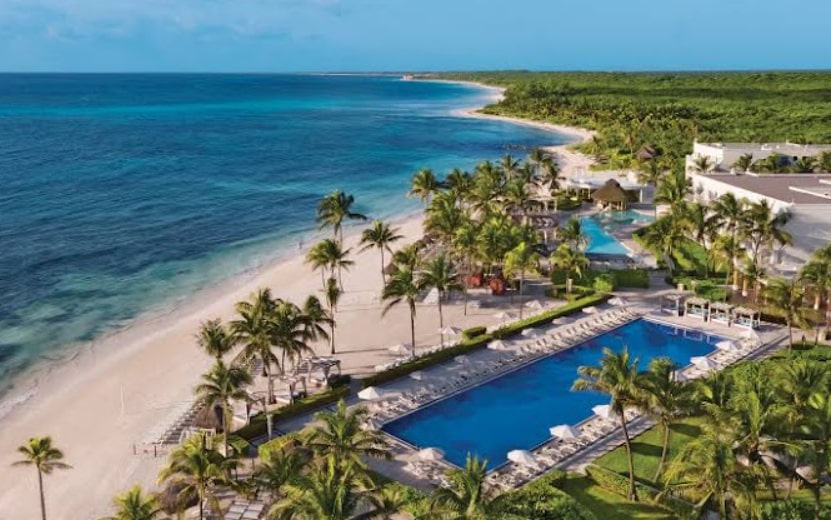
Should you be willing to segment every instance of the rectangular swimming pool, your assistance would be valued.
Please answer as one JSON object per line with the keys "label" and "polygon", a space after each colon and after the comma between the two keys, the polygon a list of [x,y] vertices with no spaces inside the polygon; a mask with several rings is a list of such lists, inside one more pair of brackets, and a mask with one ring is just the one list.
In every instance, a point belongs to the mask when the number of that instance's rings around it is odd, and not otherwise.
{"label": "rectangular swimming pool", "polygon": [[627,225],[653,222],[653,218],[631,210],[607,213],[600,213],[580,219],[583,232],[588,240],[587,253],[610,255],[627,255],[631,252],[609,232],[616,228]]}
{"label": "rectangular swimming pool", "polygon": [[505,462],[508,450],[529,449],[549,439],[549,427],[561,424],[576,424],[592,415],[591,407],[600,404],[608,404],[608,396],[590,392],[572,392],[570,388],[577,376],[577,368],[582,365],[596,365],[601,358],[603,346],[619,352],[627,345],[633,356],[640,358],[639,369],[644,370],[651,359],[662,356],[668,357],[681,366],[687,366],[691,357],[709,354],[722,338],[641,319],[587,341],[569,350],[559,352],[485,383],[432,404],[385,425],[385,431],[418,447],[438,447],[445,451],[447,461],[463,467],[468,452],[486,458],[491,469]]}

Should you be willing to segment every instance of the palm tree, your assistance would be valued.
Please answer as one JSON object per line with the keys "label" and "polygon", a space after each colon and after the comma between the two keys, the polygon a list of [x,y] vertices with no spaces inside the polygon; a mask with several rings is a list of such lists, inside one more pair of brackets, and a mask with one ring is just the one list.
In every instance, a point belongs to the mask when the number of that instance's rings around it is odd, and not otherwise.
{"label": "palm tree", "polygon": [[499,497],[492,499],[488,497],[484,484],[487,471],[487,461],[468,455],[464,468],[455,468],[446,473],[451,484],[450,487],[438,487],[430,497],[431,509],[437,513],[439,518],[448,518],[456,520],[486,520],[494,518],[502,501]]}
{"label": "palm tree", "polygon": [[261,456],[261,463],[254,472],[252,476],[252,484],[257,491],[265,490],[271,492],[275,497],[280,495],[286,485],[297,482],[303,471],[311,460],[310,453],[305,448],[295,445],[296,439],[283,437],[269,443],[269,450],[263,450]]}
{"label": "palm tree", "polygon": [[405,486],[399,485],[386,485],[367,497],[372,506],[372,510],[363,516],[373,520],[392,520],[399,517],[396,515],[401,512],[405,506],[411,503],[412,499]]}
{"label": "palm tree", "polygon": [[670,358],[658,357],[651,361],[643,377],[640,388],[644,399],[643,407],[648,414],[655,418],[663,431],[662,450],[655,476],[654,481],[658,482],[662,474],[670,441],[672,425],[678,418],[689,412],[692,404],[690,387],[675,377],[678,367]]}
{"label": "palm tree", "polygon": [[583,234],[581,222],[578,218],[572,216],[566,223],[566,225],[559,229],[558,232],[559,236],[562,241],[570,244],[575,248],[581,249],[586,245],[587,241],[585,235]]}
{"label": "palm tree", "polygon": [[523,293],[524,289],[525,273],[537,265],[539,256],[532,246],[523,241],[516,247],[506,254],[504,262],[504,269],[507,275],[511,275],[517,271],[520,273],[519,294],[519,318],[522,319],[523,313]]}
{"label": "palm tree", "polygon": [[375,493],[374,484],[365,471],[353,464],[341,464],[333,458],[327,458],[314,467],[309,474],[298,477],[297,481],[288,483],[285,487],[285,498],[275,504],[270,511],[269,518],[283,520],[351,520],[370,516],[371,511],[359,516],[358,512],[361,507],[371,503],[370,496]]}
{"label": "palm tree", "polygon": [[367,410],[362,407],[354,407],[349,410],[342,399],[334,411],[325,410],[315,414],[315,419],[321,424],[311,429],[307,436],[305,445],[320,457],[330,458],[340,464],[365,467],[362,457],[366,456],[385,459],[389,459],[391,455],[382,432],[360,428],[367,416]]}
{"label": "palm tree", "polygon": [[760,284],[766,275],[766,270],[751,258],[747,258],[745,262],[742,271],[743,278],[742,287],[742,294],[745,298],[748,294],[749,288],[752,286],[754,293],[754,302],[758,302],[760,294]]}
{"label": "palm tree", "polygon": [[632,359],[627,348],[618,354],[607,348],[603,348],[603,356],[599,366],[579,366],[578,371],[579,377],[572,386],[572,390],[579,391],[594,391],[609,395],[611,399],[610,405],[612,410],[618,417],[623,431],[627,455],[629,471],[629,485],[628,496],[630,500],[637,501],[633,460],[630,439],[625,414],[626,408],[637,404],[639,389],[641,385],[638,370],[638,358]]}
{"label": "palm tree", "polygon": [[330,330],[330,334],[329,334],[331,345],[330,355],[335,355],[335,333],[337,308],[342,292],[335,278],[330,277],[327,281],[326,287],[324,295],[329,309],[330,321],[329,319]]}
{"label": "palm tree", "polygon": [[464,315],[467,315],[467,292],[468,280],[473,274],[474,264],[474,260],[478,251],[478,234],[474,221],[468,221],[456,230],[452,243],[454,254],[463,261],[466,268],[467,277],[463,280],[464,300]]}
{"label": "palm tree", "polygon": [[513,179],[516,175],[520,167],[521,161],[513,158],[510,154],[505,154],[501,159],[499,165],[508,180]]}
{"label": "palm tree", "polygon": [[197,339],[199,346],[209,355],[219,360],[227,353],[231,351],[236,343],[236,339],[223,325],[220,319],[215,319],[204,322],[200,325],[200,330]]}
{"label": "palm tree", "polygon": [[119,495],[113,500],[113,504],[116,510],[115,514],[101,519],[102,520],[159,520],[162,514],[162,510],[154,496],[145,495],[142,490],[138,485],[131,488],[127,491]]}
{"label": "palm tree", "polygon": [[314,350],[310,347],[309,342],[314,335],[310,326],[310,317],[294,303],[280,300],[276,304],[272,311],[271,320],[271,340],[281,351],[282,356],[281,371],[285,371],[285,359],[287,358],[291,361],[293,370],[296,370],[298,362],[304,354],[314,354]]}
{"label": "palm tree", "polygon": [[685,228],[691,235],[690,237],[704,248],[707,260],[704,263],[704,274],[706,278],[709,274],[709,267],[711,255],[710,247],[715,234],[715,221],[711,215],[708,206],[697,202],[686,205],[684,214],[681,221]]}
{"label": "palm tree", "polygon": [[408,267],[403,267],[398,270],[391,276],[386,285],[382,294],[382,299],[388,302],[381,313],[383,317],[389,310],[401,302],[406,302],[409,308],[410,313],[411,333],[411,344],[412,352],[415,353],[415,330],[416,300],[419,296],[422,288],[412,269]]}
{"label": "palm tree", "polygon": [[441,253],[430,260],[425,264],[423,269],[417,273],[417,286],[426,289],[436,289],[438,293],[437,306],[439,317],[439,329],[444,327],[442,307],[442,301],[445,296],[450,293],[462,291],[462,285],[460,281],[460,277],[454,266],[445,253]]}
{"label": "palm tree", "polygon": [[393,255],[392,263],[394,264],[395,269],[409,269],[414,271],[420,262],[422,254],[423,244],[422,242],[414,242],[416,243],[409,244],[396,251]]}
{"label": "palm tree", "polygon": [[709,431],[683,446],[676,458],[671,462],[665,476],[665,481],[671,483],[671,487],[691,492],[700,497],[700,507],[713,499],[717,503],[721,518],[728,518],[728,496],[737,501],[745,497],[751,501],[759,479],[754,467],[744,468],[739,464],[729,442]]}
{"label": "palm tree", "polygon": [[792,243],[792,237],[784,228],[790,220],[791,214],[786,211],[775,213],[769,202],[765,199],[759,202],[750,204],[744,212],[743,225],[751,246],[752,259],[756,262],[763,245],[767,247],[772,251],[775,244],[786,245]]}
{"label": "palm tree", "polygon": [[817,166],[816,159],[812,157],[801,157],[792,164],[792,170],[796,173],[813,173]]}
{"label": "palm tree", "polygon": [[229,454],[228,441],[231,431],[231,417],[230,400],[248,401],[249,397],[245,387],[251,384],[252,379],[250,374],[244,369],[237,367],[227,367],[222,360],[218,360],[208,373],[202,376],[202,382],[195,388],[195,393],[199,402],[209,408],[219,407],[222,411],[222,426],[224,441],[224,454]]}
{"label": "palm tree", "polygon": [[738,288],[738,277],[739,273],[738,264],[739,240],[740,234],[742,230],[742,224],[745,219],[745,213],[744,211],[745,201],[737,199],[735,195],[731,192],[727,192],[721,196],[712,203],[712,208],[717,218],[718,225],[727,233],[731,249],[730,254],[730,270],[733,274],[733,284],[734,288]]}
{"label": "palm tree", "polygon": [[645,228],[642,237],[644,241],[648,246],[657,250],[662,254],[669,271],[671,277],[675,271],[675,253],[681,245],[687,238],[686,231],[684,227],[685,223],[679,215],[675,214],[671,214],[655,221],[652,225]]}
{"label": "palm tree", "polygon": [[748,153],[741,156],[733,163],[732,167],[739,171],[743,173],[749,171],[753,163],[753,153]]}
{"label": "palm tree", "polygon": [[473,185],[473,177],[467,172],[457,169],[453,169],[447,176],[444,183],[446,188],[451,192],[455,194],[457,199],[460,200],[470,192]]}
{"label": "palm tree", "polygon": [[708,156],[704,155],[699,155],[694,158],[690,168],[693,172],[706,174],[711,172],[716,166],[712,159]]}
{"label": "palm tree", "polygon": [[[341,289],[343,287],[341,275],[342,269],[348,269],[355,263],[348,258],[352,249],[344,249],[341,241],[333,239],[324,239],[313,247],[307,255],[306,262],[312,264],[315,269],[320,268],[327,268],[331,276],[337,276]],[[325,289],[324,271],[321,271],[321,279]]]}
{"label": "palm tree", "polygon": [[241,358],[248,363],[258,358],[262,361],[263,369],[268,380],[268,403],[274,403],[274,388],[272,364],[282,371],[279,359],[272,350],[276,346],[273,340],[273,313],[276,303],[271,296],[270,289],[260,289],[253,297],[251,302],[238,302],[236,308],[239,318],[231,322],[231,328],[243,347]]}
{"label": "palm tree", "polygon": [[687,202],[687,197],[691,192],[691,180],[687,177],[686,172],[682,169],[677,169],[663,177],[657,188],[655,196],[655,205],[664,204],[669,206],[671,215],[677,215],[683,213]]}
{"label": "palm tree", "polygon": [[384,270],[386,265],[384,254],[385,250],[392,253],[390,245],[404,237],[401,235],[397,234],[398,228],[393,229],[386,223],[380,220],[375,220],[370,228],[363,231],[360,243],[363,246],[360,251],[364,251],[370,248],[376,248],[380,251],[381,263],[382,284],[386,283]]}
{"label": "palm tree", "polygon": [[302,309],[302,313],[305,318],[304,323],[307,333],[308,340],[313,341],[323,340],[329,342],[330,338],[329,333],[326,329],[327,325],[331,329],[333,322],[333,316],[329,310],[323,307],[319,299],[313,295],[309,295],[305,301]]}
{"label": "palm tree", "polygon": [[816,160],[817,164],[817,170],[820,172],[831,172],[831,151],[824,151],[818,156]]}
{"label": "palm tree", "polygon": [[43,475],[50,475],[54,469],[68,469],[72,467],[62,461],[64,457],[62,451],[52,445],[52,437],[46,436],[44,437],[34,437],[29,439],[27,443],[17,448],[17,450],[24,458],[13,463],[14,466],[34,466],[37,472],[38,480],[38,486],[42,520],[46,520],[46,516],[45,495],[43,485]]}
{"label": "palm tree", "polygon": [[328,227],[332,227],[334,236],[342,242],[343,240],[342,226],[344,220],[367,220],[366,216],[360,213],[352,211],[352,207],[354,203],[354,196],[345,193],[337,189],[331,194],[323,198],[319,203],[317,207],[317,220],[320,229]]}
{"label": "palm tree", "polygon": [[573,291],[573,276],[582,277],[583,269],[589,265],[589,261],[585,254],[580,251],[573,248],[564,242],[555,250],[550,259],[552,263],[561,269],[566,272],[566,292],[569,294]]}
{"label": "palm tree", "polygon": [[230,472],[234,465],[232,461],[226,458],[211,446],[206,435],[194,435],[170,454],[168,466],[162,469],[159,475],[159,483],[170,483],[179,486],[179,495],[194,496],[198,497],[199,511],[199,520],[205,520],[204,506],[207,501],[213,510],[219,510],[219,501],[215,492],[218,486],[228,482]]}
{"label": "palm tree", "polygon": [[815,508],[818,519],[821,502],[821,490],[831,462],[831,396],[826,392],[814,392],[808,399],[807,416],[803,425],[804,432],[807,436],[807,442],[810,448],[810,459],[815,481],[811,485],[815,500]]}
{"label": "palm tree", "polygon": [[430,169],[421,169],[413,177],[411,181],[411,188],[407,196],[416,196],[420,198],[425,207],[430,203],[430,198],[441,190],[442,184]]}
{"label": "palm tree", "polygon": [[454,194],[450,192],[441,194],[434,199],[427,209],[423,225],[426,232],[435,237],[442,243],[447,244],[451,241],[455,232],[468,218],[465,213],[458,205]]}
{"label": "palm tree", "polygon": [[803,329],[809,327],[809,322],[807,313],[803,303],[805,292],[803,287],[799,284],[798,280],[790,280],[782,278],[772,278],[768,283],[764,291],[764,295],[768,304],[785,319],[789,333],[789,351],[793,346],[793,326],[795,325]]}

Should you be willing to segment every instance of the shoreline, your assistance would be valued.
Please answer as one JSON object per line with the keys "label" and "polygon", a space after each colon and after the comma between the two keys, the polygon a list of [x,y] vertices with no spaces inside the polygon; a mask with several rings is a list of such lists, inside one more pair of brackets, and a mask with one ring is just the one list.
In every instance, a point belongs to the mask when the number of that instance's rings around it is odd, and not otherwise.
{"label": "shoreline", "polygon": [[[194,343],[200,321],[216,318],[227,320],[234,315],[233,305],[260,287],[271,287],[275,294],[300,304],[307,295],[320,293],[320,275],[304,263],[305,251],[296,251],[292,238],[274,258],[142,313],[91,341],[58,349],[56,359],[41,359],[10,381],[11,389],[2,395],[0,407],[0,465],[8,465],[15,458],[14,448],[30,435],[54,435],[56,445],[62,448],[74,470],[50,476],[50,501],[65,507],[52,515],[59,520],[102,516],[114,494],[133,484],[153,487],[158,468],[164,459],[149,459],[133,455],[129,445],[140,442],[159,426],[175,407],[192,398],[192,388],[213,361],[199,351]],[[345,243],[355,251],[353,269],[344,273],[344,284],[347,288],[338,313],[338,340],[344,346],[337,352],[344,362],[344,372],[361,375],[372,372],[374,365],[390,358],[386,346],[401,341],[409,329],[404,308],[397,308],[380,318],[378,258],[375,250],[358,253],[355,247],[361,226],[346,227]],[[0,510],[12,510],[19,515],[31,505],[28,496],[35,483],[32,475],[10,471],[0,473]],[[422,210],[409,211],[387,218],[405,237],[401,245],[422,237]],[[417,337],[420,343],[439,340],[430,305],[418,314]],[[445,315],[461,326],[485,325],[494,320],[488,311],[464,315],[449,305]],[[511,124],[530,124],[558,134],[575,135],[550,125],[509,118],[500,118]],[[322,237],[321,231],[302,235],[305,244],[312,237]],[[77,482],[85,486],[87,494],[79,497]],[[367,330],[368,319],[381,326]],[[463,117],[491,117],[469,113]],[[458,109],[450,114],[461,117]],[[474,85],[491,90],[496,87]]]}

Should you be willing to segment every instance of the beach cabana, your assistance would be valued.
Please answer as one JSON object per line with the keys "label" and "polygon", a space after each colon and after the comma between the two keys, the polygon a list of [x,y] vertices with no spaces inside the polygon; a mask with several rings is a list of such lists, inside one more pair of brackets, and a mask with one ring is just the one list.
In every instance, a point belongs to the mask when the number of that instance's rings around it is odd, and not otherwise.
{"label": "beach cabana", "polygon": [[685,315],[691,317],[707,321],[709,314],[709,301],[705,299],[697,297],[687,299],[684,303]]}
{"label": "beach cabana", "polygon": [[507,453],[508,460],[523,466],[533,466],[537,465],[537,459],[533,454],[526,450],[513,450]]}
{"label": "beach cabana", "polygon": [[419,451],[417,455],[419,459],[423,460],[432,461],[438,461],[443,459],[445,455],[444,451],[438,448],[429,447],[423,449]]}
{"label": "beach cabana", "polygon": [[754,309],[743,307],[737,307],[732,309],[732,315],[734,326],[750,329],[757,329],[761,324],[761,315],[760,311]]}
{"label": "beach cabana", "polygon": [[696,367],[703,370],[709,370],[717,367],[718,365],[710,358],[706,356],[695,356],[690,359],[690,363]]}
{"label": "beach cabana", "polygon": [[684,293],[675,292],[663,296],[661,299],[660,308],[661,312],[667,312],[674,315],[681,316],[681,310],[685,297]]}
{"label": "beach cabana", "polygon": [[620,211],[628,209],[628,196],[625,190],[620,186],[619,182],[613,179],[609,179],[604,185],[591,194],[591,199],[596,203],[602,207]]}
{"label": "beach cabana", "polygon": [[615,415],[610,405],[597,405],[592,408],[592,412],[597,416],[604,419],[609,419],[614,417]]}
{"label": "beach cabana", "polygon": [[383,396],[379,390],[375,387],[370,386],[358,392],[358,397],[363,400],[377,400],[383,398]]}
{"label": "beach cabana", "polygon": [[550,428],[549,432],[553,437],[565,440],[570,439],[575,439],[581,435],[581,431],[569,425],[559,425]]}
{"label": "beach cabana", "polygon": [[709,321],[717,323],[722,323],[727,325],[731,325],[732,313],[733,308],[730,304],[723,302],[710,302],[710,308]]}

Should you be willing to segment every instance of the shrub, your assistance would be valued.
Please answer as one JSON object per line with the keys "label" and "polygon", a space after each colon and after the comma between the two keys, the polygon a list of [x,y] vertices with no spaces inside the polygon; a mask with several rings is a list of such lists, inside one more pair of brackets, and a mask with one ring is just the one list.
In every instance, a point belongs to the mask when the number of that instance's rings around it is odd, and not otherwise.
{"label": "shrub", "polygon": [[608,273],[604,273],[597,276],[594,280],[592,285],[595,291],[602,292],[612,292],[616,287],[616,280],[614,276]]}
{"label": "shrub", "polygon": [[[348,396],[350,392],[350,386],[340,386],[331,388],[323,392],[310,395],[269,413],[272,417],[272,423],[275,429],[280,421],[299,416],[323,407],[327,405],[338,401]],[[234,433],[250,442],[259,437],[267,435],[267,425],[266,414],[261,413],[251,418],[249,424]]]}
{"label": "shrub", "polygon": [[762,505],[761,520],[813,520],[817,518],[820,520],[831,520],[831,507],[827,504],[822,504],[820,508],[818,517],[815,514],[813,503],[795,500],[780,500],[773,502],[767,502]]}
{"label": "shrub", "polygon": [[487,328],[484,326],[474,326],[476,327],[471,327],[462,331],[462,336],[464,340],[469,340],[475,338],[484,334],[487,332]]}
{"label": "shrub", "polygon": [[563,482],[566,474],[561,471],[555,470],[535,481],[515,491],[509,492],[502,499],[499,518],[515,520],[596,520],[596,516],[570,496],[558,488]]}
{"label": "shrub", "polygon": [[623,269],[610,271],[608,272],[614,276],[616,288],[637,288],[646,289],[650,287],[650,279],[648,271],[641,269]]}
{"label": "shrub", "polygon": [[338,375],[329,375],[329,388],[337,388],[351,385],[351,375],[347,374],[342,374]]}
{"label": "shrub", "polygon": [[[650,487],[636,481],[636,493],[640,499],[646,499],[653,503],[662,505],[672,510],[685,518],[690,516],[696,508],[693,504],[665,494],[661,494],[658,490]],[[593,464],[586,467],[586,473],[600,487],[608,491],[624,497],[628,497],[629,485],[628,477],[619,474]]]}

